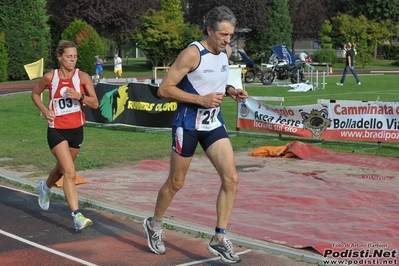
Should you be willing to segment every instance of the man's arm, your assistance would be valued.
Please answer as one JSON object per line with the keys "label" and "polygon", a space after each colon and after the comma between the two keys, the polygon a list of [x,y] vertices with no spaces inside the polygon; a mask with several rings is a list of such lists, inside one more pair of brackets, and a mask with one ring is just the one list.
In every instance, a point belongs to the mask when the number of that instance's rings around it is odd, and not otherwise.
{"label": "man's arm", "polygon": [[198,95],[186,92],[177,87],[177,86],[187,73],[197,67],[200,61],[200,55],[198,49],[194,46],[190,46],[185,49],[181,52],[176,60],[172,65],[164,78],[161,83],[158,90],[158,96],[174,101],[179,102],[189,103],[196,104],[202,106],[206,108],[214,108],[219,106],[224,97],[224,93],[220,93],[214,92],[207,95]]}

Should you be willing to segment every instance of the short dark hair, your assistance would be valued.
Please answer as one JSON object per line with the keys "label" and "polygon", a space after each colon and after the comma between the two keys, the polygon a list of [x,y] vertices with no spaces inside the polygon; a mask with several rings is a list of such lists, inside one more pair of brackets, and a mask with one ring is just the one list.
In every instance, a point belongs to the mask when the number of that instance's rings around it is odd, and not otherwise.
{"label": "short dark hair", "polygon": [[220,23],[223,21],[227,21],[231,23],[235,28],[237,21],[237,20],[234,14],[231,9],[225,6],[220,6],[212,9],[208,12],[204,20],[203,21],[203,27],[204,25],[203,33],[204,35],[208,35],[207,30],[208,25],[211,29],[215,31],[220,29]]}

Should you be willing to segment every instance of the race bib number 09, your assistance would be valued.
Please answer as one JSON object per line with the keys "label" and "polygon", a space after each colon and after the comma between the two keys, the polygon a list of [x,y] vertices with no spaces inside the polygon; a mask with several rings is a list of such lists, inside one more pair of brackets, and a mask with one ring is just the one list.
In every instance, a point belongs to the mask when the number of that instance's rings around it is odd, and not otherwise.
{"label": "race bib number 09", "polygon": [[201,131],[209,131],[221,126],[221,123],[217,117],[220,111],[220,107],[216,107],[218,108],[214,108],[206,109],[198,108],[197,112],[196,121],[196,130]]}

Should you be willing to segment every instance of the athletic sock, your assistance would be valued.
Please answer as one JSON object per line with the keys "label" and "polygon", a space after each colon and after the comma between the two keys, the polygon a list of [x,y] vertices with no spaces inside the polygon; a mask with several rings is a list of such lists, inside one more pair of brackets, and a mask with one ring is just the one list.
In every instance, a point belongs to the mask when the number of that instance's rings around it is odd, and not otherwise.
{"label": "athletic sock", "polygon": [[151,221],[151,227],[156,230],[161,230],[162,228],[162,219],[160,220],[158,220],[154,215]]}
{"label": "athletic sock", "polygon": [[44,184],[43,188],[46,193],[49,193],[50,191],[50,189],[47,185],[45,181]]}
{"label": "athletic sock", "polygon": [[215,238],[213,240],[213,244],[217,244],[216,243],[221,241],[226,235],[227,231],[225,228],[220,228],[216,227],[215,230]]}

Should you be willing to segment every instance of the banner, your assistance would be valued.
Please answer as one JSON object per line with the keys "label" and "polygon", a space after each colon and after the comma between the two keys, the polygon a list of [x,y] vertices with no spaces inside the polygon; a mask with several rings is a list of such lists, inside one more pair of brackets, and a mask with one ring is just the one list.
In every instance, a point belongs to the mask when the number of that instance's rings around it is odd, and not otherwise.
{"label": "banner", "polygon": [[232,85],[236,88],[240,88],[243,89],[242,79],[241,76],[242,70],[242,66],[238,65],[230,65],[229,68],[229,74],[227,82],[227,84]]}
{"label": "banner", "polygon": [[44,66],[43,58],[41,58],[41,59],[35,62],[28,64],[24,65],[25,70],[30,80],[44,76],[43,75],[43,64]]}
{"label": "banner", "polygon": [[399,103],[391,102],[374,102],[344,101],[324,100],[314,105],[294,106],[277,106],[266,104],[250,97],[243,103],[238,103],[238,109],[237,128],[242,128],[315,139],[336,140],[363,141],[388,142],[399,142]]}
{"label": "banner", "polygon": [[157,96],[158,86],[144,83],[132,83],[120,85],[114,84],[99,83],[94,87],[99,101],[99,108],[94,110],[84,105],[84,110],[87,121],[111,124],[123,124],[137,126],[165,128],[171,128],[173,118],[177,107],[177,103],[166,100]]}
{"label": "banner", "polygon": [[296,57],[294,55],[290,50],[285,44],[280,44],[271,47],[272,50],[280,59],[285,60],[288,62],[288,66],[296,61]]}

